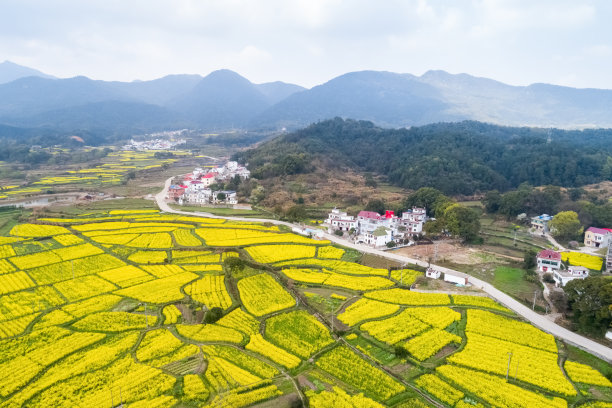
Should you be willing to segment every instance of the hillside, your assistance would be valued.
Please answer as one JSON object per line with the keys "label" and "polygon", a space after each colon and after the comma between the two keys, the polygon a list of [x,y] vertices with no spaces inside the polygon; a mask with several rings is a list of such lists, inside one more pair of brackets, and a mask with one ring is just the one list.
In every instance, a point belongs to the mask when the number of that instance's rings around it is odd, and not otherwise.
{"label": "hillside", "polygon": [[[490,79],[461,74],[454,75],[443,71],[430,71],[421,76],[381,71],[363,71],[346,73],[310,89],[278,81],[256,84],[230,70],[217,70],[204,77],[197,75],[170,75],[150,81],[114,82],[94,80],[81,76],[64,79],[55,79],[35,70],[6,62],[0,65],[0,124],[21,127],[46,127],[69,133],[78,130],[89,130],[131,133],[147,129],[164,130],[184,127],[218,131],[237,128],[252,130],[298,129],[319,121],[337,117],[368,120],[382,127],[410,127],[445,121],[474,120],[502,125],[577,128],[612,127],[612,90],[594,89],[578,89],[547,84],[534,84],[527,86],[512,86]],[[70,112],[70,121],[62,112]],[[108,120],[116,115],[120,121]],[[123,109],[127,102],[131,109]],[[98,111],[98,103],[105,107]]]}
{"label": "hillside", "polygon": [[258,147],[238,154],[237,158],[248,165],[254,176],[264,180],[289,175],[315,172],[333,175],[343,171],[343,167],[384,176],[390,183],[403,188],[416,189],[427,186],[436,188],[447,194],[470,194],[495,189],[503,191],[525,182],[536,185],[578,186],[612,178],[612,161],[609,142],[612,131],[596,130],[572,131],[504,127],[476,122],[443,123],[405,129],[381,129],[370,122],[336,119],[318,123],[299,131],[281,136]]}
{"label": "hillside", "polygon": [[453,75],[443,71],[430,71],[419,77],[408,74],[374,71],[363,71],[344,74],[307,91],[295,94],[273,106],[253,121],[260,126],[284,126],[294,128],[302,127],[314,122],[334,117],[353,118],[372,121],[380,126],[397,127],[420,125],[443,121],[474,120],[504,125],[572,128],[595,127],[612,127],[612,91],[597,89],[579,89],[546,84],[534,84],[527,86],[513,86],[489,79],[462,74]]}

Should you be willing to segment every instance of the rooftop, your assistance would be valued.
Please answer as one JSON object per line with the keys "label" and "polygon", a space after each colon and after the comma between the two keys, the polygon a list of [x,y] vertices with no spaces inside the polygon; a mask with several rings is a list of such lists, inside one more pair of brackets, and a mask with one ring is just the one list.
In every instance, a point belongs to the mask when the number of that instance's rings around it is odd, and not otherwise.
{"label": "rooftop", "polygon": [[371,211],[360,211],[358,215],[358,217],[361,217],[371,219],[380,219],[381,217],[381,215],[375,212]]}
{"label": "rooftop", "polygon": [[537,256],[539,258],[557,260],[561,261],[561,254],[555,251],[547,249],[540,251]]}
{"label": "rooftop", "polygon": [[606,235],[612,233],[612,230],[605,228],[589,227],[587,230],[587,232],[592,232],[597,234]]}

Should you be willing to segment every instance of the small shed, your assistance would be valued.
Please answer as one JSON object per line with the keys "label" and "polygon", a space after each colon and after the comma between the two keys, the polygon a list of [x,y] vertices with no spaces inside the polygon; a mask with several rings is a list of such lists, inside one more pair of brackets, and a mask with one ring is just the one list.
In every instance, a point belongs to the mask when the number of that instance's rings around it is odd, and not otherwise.
{"label": "small shed", "polygon": [[430,267],[426,271],[426,277],[428,278],[435,279],[439,279],[441,275],[441,272]]}

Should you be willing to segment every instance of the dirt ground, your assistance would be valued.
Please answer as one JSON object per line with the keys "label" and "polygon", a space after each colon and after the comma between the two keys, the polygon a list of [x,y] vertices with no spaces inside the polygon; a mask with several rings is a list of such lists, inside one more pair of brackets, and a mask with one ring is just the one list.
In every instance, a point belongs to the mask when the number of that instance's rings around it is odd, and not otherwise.
{"label": "dirt ground", "polygon": [[418,245],[398,249],[392,252],[410,257],[426,261],[430,258],[432,263],[444,260],[451,260],[453,263],[471,265],[478,264],[492,260],[487,258],[495,258],[499,255],[490,254],[476,249],[463,246],[451,241],[437,241],[433,244],[429,245]]}

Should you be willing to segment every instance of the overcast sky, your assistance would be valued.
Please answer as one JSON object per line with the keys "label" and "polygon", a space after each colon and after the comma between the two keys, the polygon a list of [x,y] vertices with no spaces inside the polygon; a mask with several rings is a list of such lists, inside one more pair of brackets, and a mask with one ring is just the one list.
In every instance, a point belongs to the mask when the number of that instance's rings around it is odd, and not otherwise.
{"label": "overcast sky", "polygon": [[429,1],[420,0],[264,0],[0,0],[0,61],[8,60],[61,77],[83,75],[96,79],[127,81],[137,79],[146,80],[177,73],[196,73],[204,75],[221,68],[232,69],[256,83],[279,80],[311,87],[346,72],[371,69],[420,75],[431,68],[486,77],[517,85],[544,82],[579,87],[612,88],[612,1],[550,0],[518,0],[514,1],[468,0]]}

